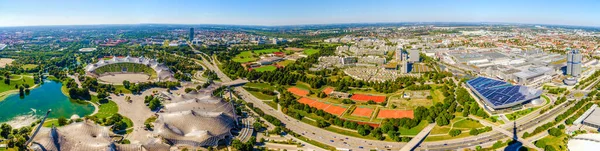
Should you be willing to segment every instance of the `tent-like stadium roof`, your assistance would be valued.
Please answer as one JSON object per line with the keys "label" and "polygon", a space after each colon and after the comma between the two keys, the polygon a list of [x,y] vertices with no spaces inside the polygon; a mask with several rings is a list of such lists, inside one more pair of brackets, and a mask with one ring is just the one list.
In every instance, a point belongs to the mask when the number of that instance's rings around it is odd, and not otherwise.
{"label": "tent-like stadium roof", "polygon": [[569,150],[574,151],[597,151],[600,147],[600,134],[582,134],[574,137],[569,140],[567,145]]}
{"label": "tent-like stadium roof", "polygon": [[95,150],[104,150],[127,151],[141,151],[142,149],[141,145],[125,144],[115,144],[110,137],[112,134],[108,127],[101,126],[88,122],[77,122],[58,128],[54,127],[43,132],[41,131],[35,138],[30,148],[37,151],[56,150],[82,151]]}
{"label": "tent-like stadium roof", "polygon": [[159,117],[154,123],[155,128],[154,133],[168,140],[174,144],[184,144],[194,146],[216,146],[219,140],[221,140],[231,136],[230,130],[235,127],[235,114],[233,106],[229,103],[218,97],[211,96],[212,92],[205,89],[191,92],[178,96],[172,96],[171,101],[165,104],[162,110],[165,113],[158,113]]}
{"label": "tent-like stadium roof", "polygon": [[159,63],[154,59],[150,59],[142,57],[136,58],[138,57],[132,57],[128,56],[123,58],[115,57],[111,58],[113,59],[107,60],[101,60],[96,63],[93,63],[89,64],[85,67],[85,71],[88,72],[93,72],[98,68],[106,65],[118,63],[131,63],[142,64],[147,66],[151,68],[155,71],[157,75],[159,80],[164,81],[174,81],[175,79],[173,75],[173,74],[168,67],[160,63]]}

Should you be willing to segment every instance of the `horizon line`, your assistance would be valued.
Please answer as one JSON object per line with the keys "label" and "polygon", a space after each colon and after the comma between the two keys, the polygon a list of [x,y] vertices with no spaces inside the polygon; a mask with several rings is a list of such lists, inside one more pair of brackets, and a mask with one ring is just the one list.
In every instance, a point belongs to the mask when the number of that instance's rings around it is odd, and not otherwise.
{"label": "horizon line", "polygon": [[203,25],[226,26],[247,26],[270,27],[275,27],[298,26],[313,26],[336,25],[341,25],[364,24],[400,24],[404,23],[425,24],[432,24],[455,23],[460,23],[483,24],[487,24],[498,25],[502,24],[515,25],[535,25],[558,26],[583,27],[600,28],[600,25],[578,25],[558,24],[536,23],[529,23],[507,22],[463,22],[457,21],[459,22],[436,21],[418,22],[414,22],[357,22],[335,23],[325,23],[303,24],[295,24],[273,25],[247,24],[230,24],[208,23],[202,23],[198,24],[190,23],[192,24],[182,23],[184,24],[176,23],[149,23],[113,24],[109,23],[105,24],[66,24],[62,25],[58,24],[54,25],[29,25],[7,26],[0,26],[0,28],[8,28],[31,27],[48,27],[71,26],[113,26],[124,25],[128,26],[143,25],[189,25],[194,26]]}

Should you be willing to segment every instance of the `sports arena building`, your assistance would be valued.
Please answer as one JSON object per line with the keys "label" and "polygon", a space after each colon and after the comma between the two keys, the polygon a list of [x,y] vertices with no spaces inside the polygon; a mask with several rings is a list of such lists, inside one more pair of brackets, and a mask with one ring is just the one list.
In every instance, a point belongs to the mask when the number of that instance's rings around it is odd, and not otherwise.
{"label": "sports arena building", "polygon": [[517,85],[513,85],[509,83],[502,81],[494,79],[483,77],[477,77],[466,82],[468,86],[475,95],[484,105],[487,110],[492,112],[496,112],[500,110],[508,109],[518,107],[521,105],[529,103],[534,100],[539,100],[542,91],[537,89],[530,88],[525,86]]}
{"label": "sports arena building", "polygon": [[[114,57],[108,60],[101,60],[95,63],[88,64],[85,68],[86,73],[91,76],[96,77],[103,75],[96,73],[96,70],[102,67],[109,65],[123,63],[128,63],[141,64],[146,66],[152,69],[156,73],[156,77],[158,81],[175,81],[173,74],[168,67],[162,64],[157,62],[157,60],[140,57],[140,58],[127,56],[128,57]],[[121,67],[116,71],[123,73],[131,72],[135,70],[129,69],[126,67]]]}
{"label": "sports arena building", "polygon": [[597,151],[600,147],[600,134],[580,134],[569,139],[567,146],[569,151]]}
{"label": "sports arena building", "polygon": [[230,131],[236,126],[236,117],[233,105],[220,98],[212,96],[212,86],[208,88],[196,91],[192,91],[186,94],[175,96],[167,96],[170,98],[158,114],[157,120],[153,123],[155,128],[154,133],[166,140],[175,145],[187,145],[196,147],[215,146],[233,137]]}
{"label": "sports arena building", "polygon": [[109,127],[105,126],[102,126],[86,121],[74,123],[57,128],[56,126],[49,129],[43,129],[33,140],[29,149],[35,151],[78,150],[84,151],[89,150],[96,150],[119,151],[152,151],[156,150],[165,151],[170,149],[171,147],[158,141],[150,142],[144,145],[138,144],[117,144],[115,141],[122,137],[111,132]]}

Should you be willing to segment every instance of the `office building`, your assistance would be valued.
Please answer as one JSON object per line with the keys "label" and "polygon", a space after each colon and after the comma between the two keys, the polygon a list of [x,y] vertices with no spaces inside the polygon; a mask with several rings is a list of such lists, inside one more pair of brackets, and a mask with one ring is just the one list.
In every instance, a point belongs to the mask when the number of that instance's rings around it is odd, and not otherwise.
{"label": "office building", "polygon": [[189,37],[188,37],[190,42],[192,42],[194,39],[194,28],[190,28]]}
{"label": "office building", "polygon": [[567,58],[567,70],[566,74],[572,76],[576,77],[580,76],[580,75],[582,71],[582,63],[581,65],[582,60],[582,56],[580,52],[576,49],[572,50],[568,49]]}

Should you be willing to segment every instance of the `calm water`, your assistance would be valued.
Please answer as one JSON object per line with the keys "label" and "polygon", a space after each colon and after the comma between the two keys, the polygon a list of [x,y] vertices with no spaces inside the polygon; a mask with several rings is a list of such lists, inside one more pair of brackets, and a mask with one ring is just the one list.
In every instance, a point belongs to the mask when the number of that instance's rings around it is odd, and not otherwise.
{"label": "calm water", "polygon": [[69,118],[73,115],[76,114],[82,117],[91,114],[94,110],[94,106],[86,102],[81,102],[70,101],[70,99],[61,92],[61,88],[62,84],[60,82],[46,81],[41,86],[31,90],[29,95],[27,95],[23,98],[20,98],[19,94],[13,94],[9,96],[2,101],[0,101],[0,122],[6,122],[15,119],[20,119],[24,117],[33,117],[37,119],[43,117],[48,109],[53,109],[48,118],[57,118],[62,117]]}

